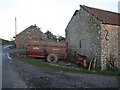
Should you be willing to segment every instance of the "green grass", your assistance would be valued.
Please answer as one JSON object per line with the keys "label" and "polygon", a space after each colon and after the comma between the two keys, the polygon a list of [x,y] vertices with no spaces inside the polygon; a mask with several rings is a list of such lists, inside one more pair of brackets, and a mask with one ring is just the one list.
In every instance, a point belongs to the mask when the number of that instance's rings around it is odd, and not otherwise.
{"label": "green grass", "polygon": [[44,60],[36,59],[25,58],[21,58],[22,61],[26,63],[30,63],[29,64],[35,65],[42,68],[47,69],[54,71],[58,71],[69,72],[79,72],[80,69],[72,67],[68,67],[63,65],[62,66],[57,64],[49,63],[45,62]]}
{"label": "green grass", "polygon": [[98,70],[94,71],[96,70],[91,70],[91,71],[81,68],[70,67],[70,66],[56,64],[50,63],[45,62],[45,60],[39,59],[24,58],[19,58],[19,60],[23,61],[23,62],[37,66],[41,68],[46,69],[50,71],[60,71],[74,73],[82,73],[93,74],[108,75],[120,76],[120,73],[119,72],[105,71]]}

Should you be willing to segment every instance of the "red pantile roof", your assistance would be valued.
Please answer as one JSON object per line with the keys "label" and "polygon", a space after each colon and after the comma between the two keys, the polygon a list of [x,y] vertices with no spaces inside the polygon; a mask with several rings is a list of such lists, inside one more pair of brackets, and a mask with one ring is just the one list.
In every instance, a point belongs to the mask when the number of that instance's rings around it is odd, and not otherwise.
{"label": "red pantile roof", "polygon": [[84,6],[80,5],[80,7],[87,11],[88,13],[92,14],[92,15],[103,23],[106,24],[115,25],[119,25],[120,27],[120,13],[117,13],[113,12],[100,9],[90,7],[83,5]]}

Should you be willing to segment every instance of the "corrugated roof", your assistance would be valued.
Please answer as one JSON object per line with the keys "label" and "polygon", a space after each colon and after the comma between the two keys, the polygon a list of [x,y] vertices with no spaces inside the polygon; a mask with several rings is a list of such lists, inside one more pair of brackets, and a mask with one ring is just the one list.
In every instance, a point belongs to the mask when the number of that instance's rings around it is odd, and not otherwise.
{"label": "corrugated roof", "polygon": [[103,23],[105,24],[116,25],[120,25],[120,13],[116,13],[114,12],[104,10],[91,7],[90,7],[83,5],[84,6],[80,5],[81,8],[85,9],[88,13],[92,14],[92,15]]}

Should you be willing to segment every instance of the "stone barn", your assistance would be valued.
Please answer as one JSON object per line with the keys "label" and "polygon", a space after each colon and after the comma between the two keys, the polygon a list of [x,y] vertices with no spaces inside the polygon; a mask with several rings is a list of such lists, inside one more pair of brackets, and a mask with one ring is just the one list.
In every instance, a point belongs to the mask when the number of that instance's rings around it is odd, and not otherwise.
{"label": "stone barn", "polygon": [[18,34],[16,36],[16,40],[15,38],[16,44],[16,48],[25,49],[27,44],[28,43],[32,41],[36,41],[45,40],[47,39],[46,35],[44,34],[43,33],[38,26],[34,25],[31,25],[31,26],[27,28]]}
{"label": "stone barn", "polygon": [[99,67],[103,70],[105,70],[110,61],[114,61],[113,62],[115,66],[115,67],[120,68],[120,13],[116,13],[109,11],[99,9],[90,7],[84,5],[80,5],[80,10],[76,10],[74,14],[68,24],[65,31],[66,35],[66,39],[68,43],[69,53],[73,54],[74,52],[75,51],[82,55],[88,56],[89,60],[92,58],[96,58],[97,60],[97,67]]}
{"label": "stone barn", "polygon": [[9,41],[4,39],[0,38],[0,45],[4,45],[9,44]]}

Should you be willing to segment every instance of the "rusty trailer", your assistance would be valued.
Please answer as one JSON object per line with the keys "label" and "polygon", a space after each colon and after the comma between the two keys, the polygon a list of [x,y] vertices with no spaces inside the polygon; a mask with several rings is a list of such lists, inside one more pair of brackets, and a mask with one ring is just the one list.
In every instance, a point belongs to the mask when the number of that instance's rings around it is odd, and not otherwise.
{"label": "rusty trailer", "polygon": [[27,46],[27,56],[30,57],[35,58],[36,57],[43,58],[47,58],[47,61],[50,62],[57,62],[58,59],[64,59],[64,61],[67,57],[68,53],[67,45],[68,46],[66,42],[64,41],[58,42],[60,41],[44,41],[40,40],[42,41],[37,42],[39,41],[34,41],[30,42]]}

